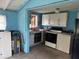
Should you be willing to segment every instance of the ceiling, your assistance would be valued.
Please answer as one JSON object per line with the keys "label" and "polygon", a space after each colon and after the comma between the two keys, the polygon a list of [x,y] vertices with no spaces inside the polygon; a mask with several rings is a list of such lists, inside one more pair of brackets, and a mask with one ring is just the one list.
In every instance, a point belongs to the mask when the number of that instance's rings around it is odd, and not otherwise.
{"label": "ceiling", "polygon": [[14,10],[18,10],[24,6],[29,0],[12,0],[7,9]]}
{"label": "ceiling", "polygon": [[14,10],[18,10],[24,6],[29,0],[0,0],[0,9],[4,9],[5,11],[5,9]]}
{"label": "ceiling", "polygon": [[59,3],[48,5],[41,7],[33,9],[32,12],[40,13],[44,13],[55,12],[57,7],[58,9],[59,7],[59,11],[64,11],[75,10],[79,10],[79,0],[74,0],[73,2],[69,1]]}
{"label": "ceiling", "polygon": [[[48,5],[35,8],[31,11],[41,13],[53,12],[57,9],[55,8],[59,8],[59,11],[63,11],[72,10],[79,10],[79,0],[73,0],[73,2],[70,1],[72,0],[67,0],[67,1],[53,4]],[[0,0],[0,9],[7,10],[5,9],[12,10],[18,10],[22,8],[26,3],[29,3],[27,2],[31,0]]]}
{"label": "ceiling", "polygon": [[10,2],[12,1],[10,0],[0,0],[0,8],[5,10]]}

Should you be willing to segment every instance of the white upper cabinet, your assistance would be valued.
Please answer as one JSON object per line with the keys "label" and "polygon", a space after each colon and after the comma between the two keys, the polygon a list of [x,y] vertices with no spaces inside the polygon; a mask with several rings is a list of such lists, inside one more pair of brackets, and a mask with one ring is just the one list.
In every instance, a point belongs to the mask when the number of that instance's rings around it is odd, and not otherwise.
{"label": "white upper cabinet", "polygon": [[55,19],[54,26],[59,26],[59,14],[55,14]]}
{"label": "white upper cabinet", "polygon": [[60,26],[62,27],[66,27],[67,23],[67,13],[60,13]]}
{"label": "white upper cabinet", "polygon": [[55,14],[47,14],[43,15],[42,21],[42,25],[46,25],[55,26],[66,27],[67,21],[67,13],[59,13]]}
{"label": "white upper cabinet", "polygon": [[42,18],[42,25],[49,25],[49,22],[50,18],[49,14],[44,14]]}
{"label": "white upper cabinet", "polygon": [[50,14],[50,25],[54,25],[55,16],[52,14]]}
{"label": "white upper cabinet", "polygon": [[59,22],[58,24],[59,16],[58,15],[60,14],[50,14],[51,18],[50,16],[50,25],[53,26],[58,26]]}

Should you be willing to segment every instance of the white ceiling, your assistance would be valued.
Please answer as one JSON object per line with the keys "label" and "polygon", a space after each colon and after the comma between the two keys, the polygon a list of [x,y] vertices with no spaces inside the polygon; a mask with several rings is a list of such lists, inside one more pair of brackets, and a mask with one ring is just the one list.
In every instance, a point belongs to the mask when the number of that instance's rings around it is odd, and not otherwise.
{"label": "white ceiling", "polygon": [[[79,8],[79,0],[73,0],[73,2],[72,2],[68,0],[66,2],[62,2],[49,5],[36,8],[31,11],[42,13],[52,12],[55,11],[56,8],[60,8],[60,11],[75,10],[78,10]],[[0,0],[0,9],[4,9],[5,11],[5,9],[14,10],[18,10],[24,6],[29,0]]]}
{"label": "white ceiling", "polygon": [[0,0],[0,8],[5,10],[8,6],[8,4],[12,1],[10,0]]}
{"label": "white ceiling", "polygon": [[7,9],[14,10],[18,10],[24,6],[29,0],[12,0]]}
{"label": "white ceiling", "polygon": [[25,4],[26,3],[30,0],[0,0],[0,9],[4,9],[5,11],[5,9],[14,10],[18,10],[24,6]]}
{"label": "white ceiling", "polygon": [[69,1],[58,3],[45,6],[33,9],[32,11],[34,12],[41,13],[45,13],[52,12],[56,11],[56,8],[60,8],[59,12],[60,11],[64,11],[75,10],[79,10],[79,0],[74,0],[73,2]]}

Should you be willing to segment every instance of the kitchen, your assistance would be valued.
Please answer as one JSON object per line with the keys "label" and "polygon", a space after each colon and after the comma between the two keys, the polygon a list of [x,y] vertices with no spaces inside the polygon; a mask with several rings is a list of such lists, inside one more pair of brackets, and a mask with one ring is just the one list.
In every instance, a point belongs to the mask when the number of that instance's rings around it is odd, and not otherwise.
{"label": "kitchen", "polygon": [[[79,57],[79,33],[78,35],[79,31],[78,29],[79,25],[79,1],[77,0],[34,0],[10,0],[4,1],[6,0],[0,0],[1,1],[0,4],[0,59],[4,58],[13,59],[53,59],[51,58],[56,59],[78,59]],[[9,57],[11,58],[8,58]]]}
{"label": "kitchen", "polygon": [[[46,9],[42,8],[40,9],[32,10],[31,15],[31,17],[36,16],[36,19],[30,19],[35,21],[33,22],[32,21],[31,20],[30,25],[31,25],[31,22],[34,23],[32,25],[34,24],[36,26],[31,26],[30,27],[30,46],[32,47],[39,44],[43,43],[43,45],[53,48],[54,48],[63,52],[70,54],[70,47],[71,41],[71,37],[73,33],[73,29],[70,28],[70,29],[66,26],[68,26],[69,16],[69,11],[64,11],[59,9],[61,8],[57,8],[53,11],[55,12],[50,11],[50,8],[48,9],[49,11],[44,12],[45,10]],[[73,19],[77,18],[75,17],[76,15],[73,17],[72,15]],[[40,17],[42,19],[39,19],[39,15]],[[38,24],[39,22],[40,24],[41,25]],[[49,7],[44,7],[47,8]],[[42,10],[44,9],[44,11]],[[74,26],[73,27],[74,29]]]}

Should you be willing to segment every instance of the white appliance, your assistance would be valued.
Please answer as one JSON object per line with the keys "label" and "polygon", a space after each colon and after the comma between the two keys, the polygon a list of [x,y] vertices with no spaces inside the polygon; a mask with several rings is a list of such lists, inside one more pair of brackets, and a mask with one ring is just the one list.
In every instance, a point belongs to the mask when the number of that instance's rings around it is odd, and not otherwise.
{"label": "white appliance", "polygon": [[4,58],[4,59],[9,57],[12,56],[11,47],[11,33],[9,32],[0,32],[0,59],[3,58]]}

